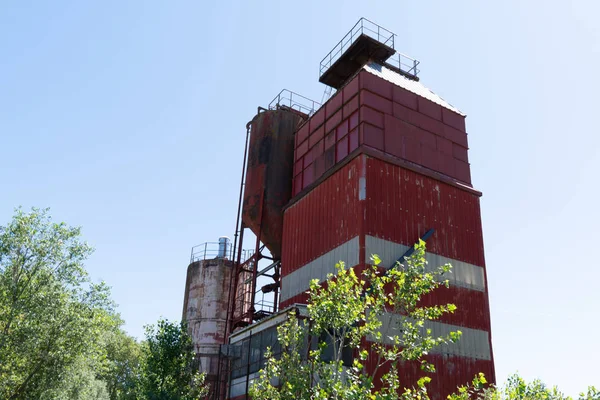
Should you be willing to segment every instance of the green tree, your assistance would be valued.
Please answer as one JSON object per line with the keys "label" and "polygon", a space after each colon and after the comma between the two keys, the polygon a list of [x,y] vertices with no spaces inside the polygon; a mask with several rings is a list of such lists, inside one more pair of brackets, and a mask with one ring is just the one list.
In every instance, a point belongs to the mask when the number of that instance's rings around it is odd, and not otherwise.
{"label": "green tree", "polygon": [[60,389],[79,363],[85,360],[91,365],[97,365],[104,356],[104,351],[99,344],[103,333],[116,327],[118,323],[110,297],[108,287],[103,283],[98,284],[91,282],[82,264],[93,249],[81,240],[80,228],[70,227],[63,223],[53,223],[47,210],[32,209],[31,213],[18,209],[9,225],[0,227],[0,399],[36,399],[47,398],[55,391]]}
{"label": "green tree", "polygon": [[207,388],[204,383],[205,375],[200,373],[193,349],[192,341],[184,322],[177,324],[161,318],[157,324],[146,327],[146,340],[143,344],[143,360],[141,366],[140,382],[138,392],[140,398],[152,400],[187,400],[198,399],[207,395]]}
{"label": "green tree", "polygon": [[[428,376],[416,382],[401,382],[397,372],[399,362],[420,360],[422,370],[434,373],[434,366],[423,359],[437,345],[458,341],[460,337],[460,331],[441,337],[435,337],[427,326],[427,322],[440,318],[443,314],[454,312],[456,308],[453,304],[425,307],[419,305],[421,298],[442,285],[448,286],[448,281],[442,278],[452,269],[448,264],[430,272],[426,272],[425,243],[416,244],[414,254],[402,265],[398,264],[387,272],[377,267],[380,261],[376,255],[372,258],[374,266],[365,270],[360,278],[352,268],[347,269],[342,261],[336,266],[337,276],[330,275],[326,284],[321,285],[315,279],[310,286],[307,322],[302,322],[292,314],[287,322],[278,328],[278,337],[283,351],[279,357],[273,357],[269,352],[267,364],[250,388],[250,395],[255,399],[374,399],[427,398],[426,385],[430,380]],[[376,357],[375,366],[383,371],[383,377],[377,390],[373,381],[374,374],[367,374],[363,365],[368,357]],[[302,350],[308,337],[321,338],[319,345],[309,351],[307,357]],[[359,356],[349,365],[344,365],[343,354],[349,350],[357,352]],[[374,339],[371,354],[363,347],[366,337]],[[395,323],[391,323],[390,315],[394,315]]]}
{"label": "green tree", "polygon": [[[448,400],[470,400],[474,399],[487,400],[519,400],[523,399],[530,400],[571,400],[574,398],[564,395],[556,386],[549,387],[541,381],[537,379],[531,382],[526,382],[523,378],[516,374],[509,377],[506,383],[503,387],[497,387],[492,385],[488,385],[484,375],[480,373],[470,384],[459,387],[456,393],[448,396]],[[600,400],[600,392],[595,387],[590,386],[587,391],[579,394],[578,400]]]}
{"label": "green tree", "polygon": [[101,374],[102,379],[106,384],[110,400],[133,400],[137,399],[137,389],[140,383],[141,365],[143,359],[142,348],[141,344],[125,333],[122,329],[108,333],[105,341],[106,355],[105,366]]}

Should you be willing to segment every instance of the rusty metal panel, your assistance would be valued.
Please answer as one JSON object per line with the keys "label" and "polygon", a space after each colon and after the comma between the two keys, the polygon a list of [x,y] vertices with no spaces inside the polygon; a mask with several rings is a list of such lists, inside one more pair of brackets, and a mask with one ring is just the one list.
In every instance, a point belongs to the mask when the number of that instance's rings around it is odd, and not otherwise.
{"label": "rusty metal panel", "polygon": [[[426,87],[419,81],[410,79],[387,67],[372,62],[363,67],[363,71],[371,75],[378,77],[415,94],[455,113],[462,116],[466,115]],[[391,98],[386,89],[385,93],[379,93],[385,97]],[[377,84],[372,83],[368,90],[375,91],[372,87],[377,86]],[[372,79],[365,77],[365,82]]]}
{"label": "rusty metal panel", "polygon": [[446,257],[485,268],[479,198],[474,194],[434,179],[372,157],[367,159],[367,196],[365,226],[365,234],[407,245],[411,245],[429,229],[434,228],[436,232],[428,242],[428,251]]}
{"label": "rusty metal panel", "polygon": [[[455,393],[457,387],[469,383],[477,373],[483,372],[490,383],[495,383],[495,373],[493,360],[480,359],[456,355],[438,354],[430,354],[424,358],[435,366],[436,372],[431,382],[428,386],[428,392],[433,400],[439,400],[446,399],[448,394]],[[401,362],[399,366],[399,375],[402,383],[407,385],[412,385],[421,377],[428,375],[421,370],[419,361]],[[388,370],[389,366],[377,369],[377,357],[370,357],[365,363],[367,371],[374,375],[374,382],[381,382],[381,378]]]}
{"label": "rusty metal panel", "polygon": [[359,160],[356,158],[330,176],[284,211],[284,223],[282,259],[282,277],[346,242],[360,233],[361,207],[358,196]]}
{"label": "rusty metal panel", "polygon": [[297,113],[279,109],[265,111],[256,115],[251,123],[251,132],[248,150],[248,159],[244,195],[242,219],[245,225],[253,231],[276,259],[280,258],[281,252],[281,241],[283,226],[283,207],[289,202],[292,192],[293,166],[294,162],[294,135],[302,117]]}

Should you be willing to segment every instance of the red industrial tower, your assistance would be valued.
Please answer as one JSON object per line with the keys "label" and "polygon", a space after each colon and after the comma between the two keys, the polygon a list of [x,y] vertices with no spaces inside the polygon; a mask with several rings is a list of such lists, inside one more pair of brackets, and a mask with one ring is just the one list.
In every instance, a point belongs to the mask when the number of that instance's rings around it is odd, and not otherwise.
{"label": "red industrial tower", "polygon": [[[362,18],[321,62],[320,81],[336,91],[323,106],[283,91],[268,109],[261,109],[248,126],[250,136],[240,196],[241,225],[236,229],[234,266],[236,273],[231,275],[227,344],[221,352],[230,364],[226,393],[229,398],[245,398],[249,383],[265,360],[252,350],[274,345],[273,327],[283,319],[276,311],[307,302],[306,292],[312,279],[324,280],[340,259],[349,266],[361,268],[367,265],[371,254],[378,254],[384,266],[392,267],[420,238],[427,239],[427,259],[433,268],[449,262],[454,266],[449,288],[440,288],[424,300],[428,305],[454,303],[459,309],[429,326],[436,336],[459,329],[463,335],[459,342],[439,349],[428,357],[438,371],[429,388],[433,398],[442,398],[481,371],[494,381],[489,305],[480,209],[481,193],[472,186],[464,114],[423,85],[417,77],[419,62],[395,51],[394,33]],[[263,292],[275,291],[274,306],[267,311],[256,308],[257,276],[270,276],[274,282],[263,287]],[[248,227],[256,237],[254,254],[242,258],[243,232]],[[414,382],[421,372],[416,364],[404,363],[401,373],[403,380]],[[269,267],[258,268],[259,259],[270,259]]]}

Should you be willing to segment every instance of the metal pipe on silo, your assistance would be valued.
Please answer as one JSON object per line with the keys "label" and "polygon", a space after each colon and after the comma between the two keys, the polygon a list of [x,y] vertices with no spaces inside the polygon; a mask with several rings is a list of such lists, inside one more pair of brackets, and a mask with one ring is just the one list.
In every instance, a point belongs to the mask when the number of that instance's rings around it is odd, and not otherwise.
{"label": "metal pipe on silo", "polygon": [[222,258],[227,259],[231,257],[229,257],[230,247],[230,241],[229,237],[227,237],[223,236],[219,238],[219,242],[218,253],[217,258]]}

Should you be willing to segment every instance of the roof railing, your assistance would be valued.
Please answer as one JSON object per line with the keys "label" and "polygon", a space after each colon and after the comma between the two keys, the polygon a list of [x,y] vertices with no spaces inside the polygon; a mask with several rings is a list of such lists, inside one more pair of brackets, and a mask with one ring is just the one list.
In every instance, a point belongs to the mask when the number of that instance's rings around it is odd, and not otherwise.
{"label": "roof railing", "polygon": [[388,30],[363,17],[354,25],[354,26],[334,47],[323,59],[320,64],[320,77],[332,66],[334,62],[338,60],[343,53],[363,34],[368,36],[394,49],[395,34]]}
{"label": "roof railing", "polygon": [[411,76],[416,78],[420,70],[418,69],[419,61],[404,54],[399,52],[397,52],[388,59],[385,63],[395,68],[399,69],[403,73]]}
{"label": "roof railing", "polygon": [[[225,246],[221,243],[215,242],[206,242],[192,247],[191,251],[190,264],[197,261],[217,259],[222,259],[233,260],[234,256],[232,247],[230,244]],[[253,250],[242,250],[242,262],[249,258],[254,252]]]}
{"label": "roof railing", "polygon": [[[321,61],[319,77],[321,77],[361,35],[366,35],[395,50],[395,40],[396,34],[363,17],[362,17],[344,37],[334,47]],[[397,52],[389,58],[386,62],[393,67],[398,69],[407,75],[417,78],[419,61],[401,53]]]}
{"label": "roof railing", "polygon": [[277,109],[278,107],[285,106],[308,115],[314,114],[321,106],[321,104],[304,96],[298,94],[287,89],[284,89],[269,103],[268,108],[271,110]]}

